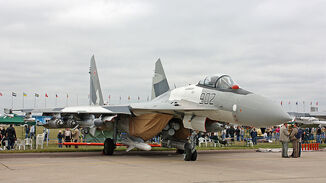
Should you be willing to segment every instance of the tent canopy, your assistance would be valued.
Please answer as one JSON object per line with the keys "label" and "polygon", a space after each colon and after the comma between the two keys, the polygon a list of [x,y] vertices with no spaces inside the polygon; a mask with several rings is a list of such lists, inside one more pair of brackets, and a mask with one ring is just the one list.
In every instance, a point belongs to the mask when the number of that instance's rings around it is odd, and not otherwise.
{"label": "tent canopy", "polygon": [[6,124],[21,125],[27,124],[30,125],[35,125],[35,122],[26,122],[24,121],[24,117],[22,116],[16,116],[16,114],[13,118],[9,117],[0,117],[0,124]]}

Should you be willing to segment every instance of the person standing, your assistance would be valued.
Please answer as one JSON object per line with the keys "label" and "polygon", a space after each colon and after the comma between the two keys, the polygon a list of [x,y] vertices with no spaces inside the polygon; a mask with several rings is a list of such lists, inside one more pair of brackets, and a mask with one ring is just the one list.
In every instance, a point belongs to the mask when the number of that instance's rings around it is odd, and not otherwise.
{"label": "person standing", "polygon": [[234,141],[234,138],[235,130],[233,126],[234,125],[232,125],[229,130],[229,134],[230,134],[231,141]]}
{"label": "person standing", "polygon": [[289,158],[288,153],[288,142],[290,141],[289,137],[289,133],[287,127],[287,123],[283,123],[285,124],[280,128],[280,137],[279,139],[282,144],[282,158]]}
{"label": "person standing", "polygon": [[227,127],[226,129],[226,133],[225,138],[229,138],[229,135],[230,127]]}
{"label": "person standing", "polygon": [[32,125],[30,129],[30,135],[31,139],[35,139],[35,125]]}
{"label": "person standing", "polygon": [[3,127],[1,127],[1,133],[0,131],[2,138],[5,138],[6,134],[6,129]]}
{"label": "person standing", "polygon": [[257,145],[257,132],[255,128],[253,128],[251,132],[251,136],[253,144],[253,145]]}
{"label": "person standing", "polygon": [[[64,130],[64,136],[65,142],[69,143],[70,141],[71,143],[72,135],[72,134],[69,128],[66,128],[65,132]],[[69,147],[70,149],[71,145],[66,145],[66,149],[67,148]]]}
{"label": "person standing", "polygon": [[321,143],[325,143],[325,127],[323,127],[322,130],[321,139]]}
{"label": "person standing", "polygon": [[59,132],[57,136],[58,142],[58,147],[61,148],[62,148],[62,143],[63,135],[61,130],[59,130]]}
{"label": "person standing", "polygon": [[[72,135],[73,141],[74,142],[76,143],[79,142],[79,138],[80,134],[78,129],[75,129]],[[78,145],[75,145],[75,148],[78,148]]]}
{"label": "person standing", "polygon": [[320,127],[319,127],[316,132],[316,141],[317,143],[321,143],[321,134],[322,132]]}
{"label": "person standing", "polygon": [[241,141],[245,141],[244,140],[245,131],[243,127],[241,127],[240,131]]}
{"label": "person standing", "polygon": [[[2,140],[3,136],[1,132],[2,132],[3,127],[0,127],[0,143]],[[1,147],[1,143],[0,145]]]}
{"label": "person standing", "polygon": [[296,135],[298,134],[298,131],[297,124],[295,123],[292,128],[290,135],[290,140],[293,146],[293,150],[292,157],[294,158],[298,158],[299,156],[299,140],[297,137],[296,139]]}
{"label": "person standing", "polygon": [[276,136],[275,140],[278,141],[279,141],[280,137],[280,127],[277,127],[275,130],[275,138]]}
{"label": "person standing", "polygon": [[14,128],[12,124],[10,124],[10,128],[9,126],[6,131],[6,135],[8,142],[8,150],[13,149],[15,143],[16,137],[16,133]]}
{"label": "person standing", "polygon": [[221,137],[223,141],[226,137],[226,129],[223,129],[222,132],[222,136]]}
{"label": "person standing", "polygon": [[30,138],[30,129],[29,125],[25,125],[25,138]]}
{"label": "person standing", "polygon": [[236,137],[238,142],[239,140],[240,142],[240,127],[239,125],[235,131]]}

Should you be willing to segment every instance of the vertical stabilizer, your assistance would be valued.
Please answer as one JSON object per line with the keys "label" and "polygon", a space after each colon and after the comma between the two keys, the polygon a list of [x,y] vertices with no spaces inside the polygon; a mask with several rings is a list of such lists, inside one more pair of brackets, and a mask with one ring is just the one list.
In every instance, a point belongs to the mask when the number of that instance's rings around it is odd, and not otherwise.
{"label": "vertical stabilizer", "polygon": [[151,99],[153,99],[157,97],[170,90],[167,79],[164,72],[162,64],[160,59],[159,58],[155,64],[155,69],[154,76],[152,82],[152,94]]}
{"label": "vertical stabilizer", "polygon": [[90,78],[90,92],[89,101],[90,105],[104,105],[103,97],[100,85],[98,74],[95,61],[94,55],[93,55],[90,62],[90,72],[89,70]]}

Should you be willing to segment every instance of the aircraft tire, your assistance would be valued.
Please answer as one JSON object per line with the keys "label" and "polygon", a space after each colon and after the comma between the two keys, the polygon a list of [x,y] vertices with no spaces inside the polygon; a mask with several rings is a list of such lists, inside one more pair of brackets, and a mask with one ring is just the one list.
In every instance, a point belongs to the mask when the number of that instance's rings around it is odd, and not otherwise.
{"label": "aircraft tire", "polygon": [[196,161],[197,157],[197,151],[196,150],[192,153],[191,157],[191,161]]}
{"label": "aircraft tire", "polygon": [[115,145],[112,139],[111,138],[107,138],[104,143],[104,147],[103,151],[104,155],[112,155],[114,151],[115,147]]}
{"label": "aircraft tire", "polygon": [[184,154],[185,151],[181,149],[177,149],[176,152],[178,154]]}
{"label": "aircraft tire", "polygon": [[192,153],[191,151],[190,144],[188,143],[185,144],[185,148],[184,152],[185,152],[184,156],[184,160],[187,161],[191,161]]}

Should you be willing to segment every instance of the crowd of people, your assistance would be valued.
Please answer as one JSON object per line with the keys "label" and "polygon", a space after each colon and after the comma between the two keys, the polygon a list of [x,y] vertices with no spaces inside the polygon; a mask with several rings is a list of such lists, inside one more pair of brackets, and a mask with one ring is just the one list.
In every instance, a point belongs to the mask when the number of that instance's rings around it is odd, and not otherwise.
{"label": "crowd of people", "polygon": [[[2,146],[9,150],[14,149],[15,143],[17,140],[16,131],[12,124],[10,126],[6,128],[2,126],[0,128],[0,147]],[[63,148],[63,141],[66,142],[80,142],[80,136],[81,134],[78,129],[76,129],[72,130],[68,128],[64,130],[59,130],[59,132],[57,135],[58,144],[59,148]],[[35,138],[35,126],[24,125],[23,129],[25,133],[24,137],[27,138]],[[48,130],[44,128],[44,141],[48,141]],[[70,145],[66,145],[67,148],[72,146]],[[75,148],[78,148],[78,145],[75,145]]]}
{"label": "crowd of people", "polygon": [[[59,149],[60,148],[62,148],[63,140],[67,143],[72,142],[76,142],[74,143],[80,142],[80,131],[78,129],[72,130],[71,130],[68,128],[67,128],[62,132],[60,129],[58,134],[57,136]],[[66,148],[70,148],[72,146],[70,145],[66,145],[65,144]],[[78,145],[75,145],[75,148],[78,148]]]}
{"label": "crowd of people", "polygon": [[[251,141],[253,145],[256,145],[258,141],[263,142],[281,142],[280,138],[281,128],[280,126],[276,126],[269,128],[260,128],[240,126],[235,127],[231,125],[232,126],[228,126],[219,133],[215,133],[201,134],[198,136],[201,137],[208,138],[214,140],[219,139],[221,142],[226,140],[235,141],[247,141],[245,142]],[[300,143],[326,143],[326,127],[318,127],[316,128],[299,128],[300,136]]]}
{"label": "crowd of people", "polygon": [[6,129],[2,127],[0,129],[1,130],[0,137],[0,141],[2,146],[3,146],[7,145],[4,143],[6,139],[8,142],[7,147],[5,147],[9,150],[14,148],[14,145],[17,138],[16,136],[16,132],[15,129],[11,123],[10,126]]}
{"label": "crowd of people", "polygon": [[269,141],[274,140],[279,140],[280,131],[280,127],[276,127],[268,128],[269,129],[261,128],[247,127],[237,126],[235,129],[234,126],[229,126],[222,130],[221,136],[222,140],[227,139],[231,139],[232,141],[236,140],[237,141],[246,141],[250,140],[254,143],[252,144],[257,144],[257,140],[260,139],[264,139]]}

